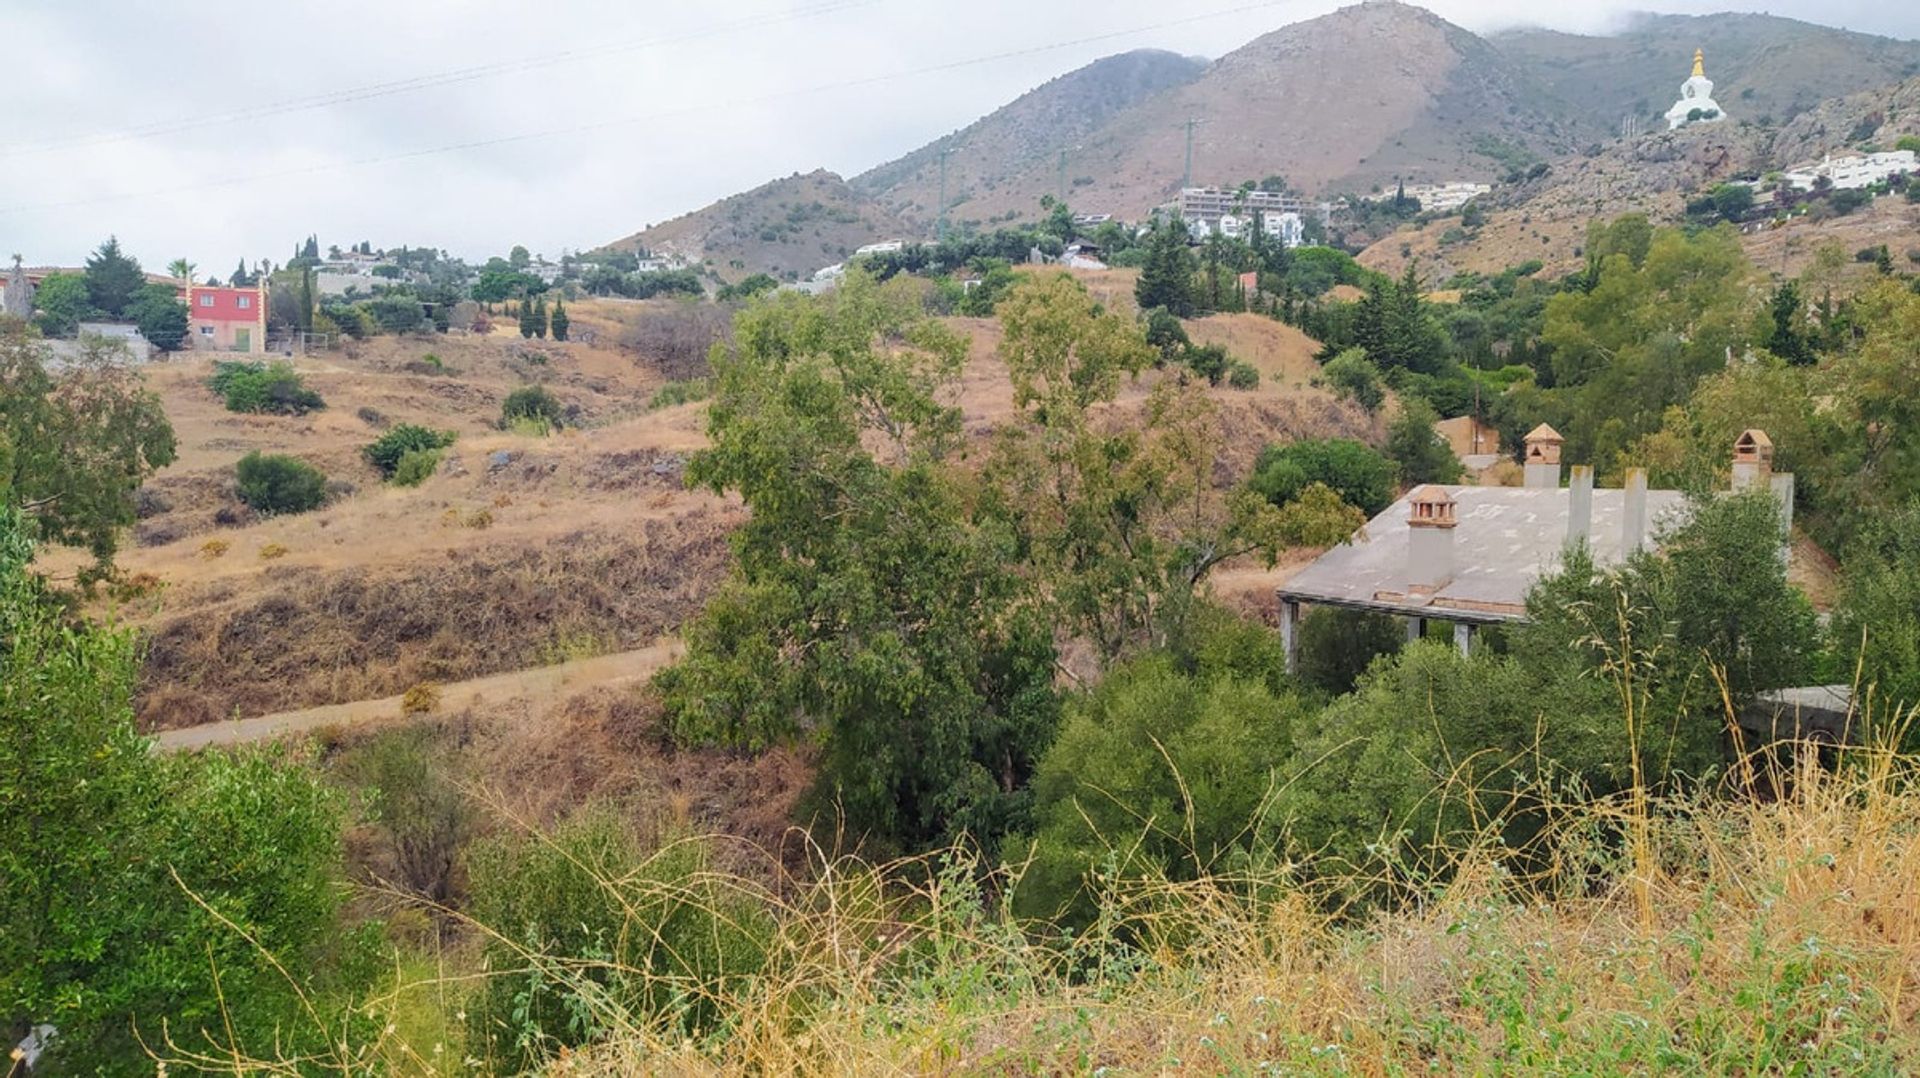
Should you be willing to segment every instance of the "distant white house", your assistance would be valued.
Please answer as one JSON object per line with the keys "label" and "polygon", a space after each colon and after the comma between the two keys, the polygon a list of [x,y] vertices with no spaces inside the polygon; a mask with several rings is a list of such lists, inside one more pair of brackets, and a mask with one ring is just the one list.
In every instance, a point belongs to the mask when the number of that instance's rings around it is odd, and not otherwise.
{"label": "distant white house", "polygon": [[1797,190],[1814,190],[1823,178],[1830,181],[1833,190],[1862,189],[1901,174],[1913,173],[1920,168],[1920,160],[1912,149],[1872,153],[1847,153],[1826,156],[1821,162],[1800,166],[1782,173],[1780,182]]}
{"label": "distant white house", "polygon": [[858,248],[854,253],[854,257],[870,256],[897,253],[904,249],[905,242],[901,240],[891,240],[864,245]]}
{"label": "distant white house", "polygon": [[1461,208],[1474,199],[1491,191],[1489,184],[1460,181],[1437,184],[1409,185],[1404,188],[1405,195],[1418,200],[1424,213],[1448,213]]}
{"label": "distant white house", "polygon": [[1261,215],[1257,218],[1252,215],[1225,214],[1212,221],[1197,219],[1188,222],[1189,233],[1196,242],[1202,242],[1215,232],[1227,238],[1244,240],[1251,239],[1258,221],[1266,236],[1280,241],[1285,248],[1299,247],[1304,241],[1304,223],[1300,214],[1288,211]]}

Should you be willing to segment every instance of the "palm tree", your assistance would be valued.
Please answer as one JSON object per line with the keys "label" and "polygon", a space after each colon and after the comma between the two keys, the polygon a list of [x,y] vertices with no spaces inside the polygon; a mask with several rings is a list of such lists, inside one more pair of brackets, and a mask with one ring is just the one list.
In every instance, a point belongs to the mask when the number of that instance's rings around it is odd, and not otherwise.
{"label": "palm tree", "polygon": [[189,285],[193,283],[193,278],[198,266],[184,258],[176,258],[167,266],[169,274],[183,283]]}

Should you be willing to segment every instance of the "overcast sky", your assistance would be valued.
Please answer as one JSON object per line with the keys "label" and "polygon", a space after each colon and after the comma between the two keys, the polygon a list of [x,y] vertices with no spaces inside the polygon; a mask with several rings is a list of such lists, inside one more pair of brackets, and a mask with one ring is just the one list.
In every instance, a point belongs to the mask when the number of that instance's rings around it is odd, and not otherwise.
{"label": "overcast sky", "polygon": [[[19,251],[32,264],[73,264],[110,232],[152,269],[181,256],[224,276],[239,258],[286,260],[296,239],[317,232],[322,244],[431,245],[477,260],[519,243],[551,257],[603,243],[778,176],[823,166],[849,176],[958,128],[1052,77],[1104,55],[1149,46],[1214,57],[1264,32],[1339,7],[1337,0],[980,0],[959,5],[909,0],[740,0],[726,5],[594,0],[341,0],[185,8],[142,0],[0,0],[0,38],[6,42],[0,121],[0,257]],[[1478,32],[1547,19],[1558,29],[1601,32],[1647,0],[1435,0],[1439,14]],[[1913,0],[1771,0],[1771,13],[1908,38],[1920,37],[1920,3]],[[1726,9],[1726,0],[1673,0],[1659,9],[1692,14]]]}

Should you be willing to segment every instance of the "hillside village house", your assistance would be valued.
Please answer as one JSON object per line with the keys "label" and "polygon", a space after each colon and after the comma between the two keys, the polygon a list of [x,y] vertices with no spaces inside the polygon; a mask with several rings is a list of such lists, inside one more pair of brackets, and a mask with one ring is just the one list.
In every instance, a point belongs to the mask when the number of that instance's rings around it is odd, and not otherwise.
{"label": "hillside village house", "polygon": [[1492,462],[1477,463],[1469,460],[1499,454],[1500,437],[1497,429],[1474,416],[1464,415],[1439,421],[1435,425],[1435,431],[1447,442],[1453,453],[1472,469],[1489,466]]}
{"label": "hillside village house", "polygon": [[[1410,639],[1424,636],[1430,621],[1451,624],[1456,645],[1466,653],[1478,628],[1525,620],[1527,595],[1537,580],[1555,571],[1568,544],[1584,541],[1598,566],[1617,565],[1685,517],[1688,501],[1681,491],[1648,489],[1645,469],[1629,469],[1624,490],[1596,490],[1591,466],[1574,466],[1568,487],[1561,487],[1561,436],[1543,424],[1527,437],[1523,488],[1423,485],[1369,521],[1347,544],[1332,548],[1278,589],[1282,638],[1290,671],[1297,665],[1299,624],[1302,606],[1328,606],[1405,618]],[[1782,542],[1791,519],[1793,476],[1772,474],[1773,445],[1763,432],[1750,429],[1735,442],[1732,490],[1770,489],[1782,501]]]}
{"label": "hillside village house", "polygon": [[1438,184],[1406,185],[1403,190],[1405,195],[1418,201],[1424,213],[1449,213],[1461,208],[1474,199],[1491,191],[1489,184],[1461,181]]}
{"label": "hillside village house", "polygon": [[1824,179],[1830,182],[1833,190],[1863,189],[1901,174],[1910,174],[1920,168],[1920,159],[1912,149],[1871,153],[1847,153],[1826,156],[1821,162],[1802,166],[1782,172],[1779,183],[1803,191],[1812,191]]}
{"label": "hillside village house", "polygon": [[190,326],[189,335],[195,348],[255,354],[265,352],[268,290],[264,284],[260,287],[240,288],[189,285],[186,296]]}

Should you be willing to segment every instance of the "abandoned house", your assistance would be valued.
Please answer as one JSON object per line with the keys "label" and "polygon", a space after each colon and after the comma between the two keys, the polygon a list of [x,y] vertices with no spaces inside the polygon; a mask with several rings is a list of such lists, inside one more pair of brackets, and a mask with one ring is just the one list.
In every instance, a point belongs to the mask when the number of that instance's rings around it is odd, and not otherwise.
{"label": "abandoned house", "polygon": [[[1404,617],[1410,638],[1425,635],[1430,621],[1450,623],[1456,645],[1466,653],[1478,628],[1525,619],[1527,595],[1537,580],[1556,569],[1568,544],[1584,540],[1598,566],[1617,564],[1653,542],[1687,512],[1687,497],[1677,490],[1649,490],[1645,469],[1629,469],[1623,489],[1595,489],[1592,467],[1573,466],[1568,484],[1562,487],[1561,436],[1544,424],[1525,438],[1524,485],[1520,488],[1426,485],[1413,490],[1364,525],[1346,544],[1332,548],[1278,589],[1281,630],[1290,671],[1297,665],[1298,629],[1303,606],[1328,606]],[[1772,474],[1773,445],[1762,431],[1748,430],[1735,443],[1732,490],[1770,489],[1783,503],[1783,541],[1792,516],[1793,476]]]}

